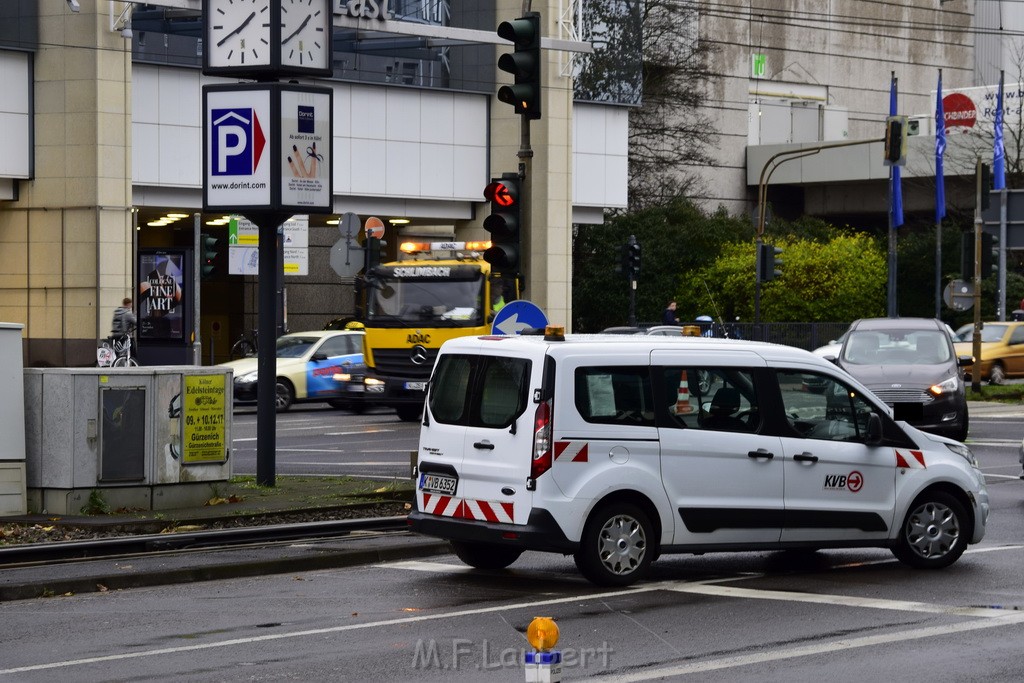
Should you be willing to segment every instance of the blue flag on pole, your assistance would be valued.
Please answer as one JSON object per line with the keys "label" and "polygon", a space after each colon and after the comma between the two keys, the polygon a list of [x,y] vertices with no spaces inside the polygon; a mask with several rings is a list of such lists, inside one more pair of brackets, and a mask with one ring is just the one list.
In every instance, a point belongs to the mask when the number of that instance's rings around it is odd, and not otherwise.
{"label": "blue flag on pole", "polygon": [[[1001,70],[997,97],[994,130],[993,177],[993,188],[997,190],[1005,189],[1005,154],[1003,134],[1003,74]],[[987,192],[987,188],[982,190]]]}
{"label": "blue flag on pole", "polygon": [[939,73],[936,99],[935,122],[936,128],[935,139],[935,180],[936,186],[935,195],[936,199],[935,214],[937,224],[946,215],[944,185],[944,155],[946,144],[944,109],[942,98],[942,73],[940,68]]}
{"label": "blue flag on pole", "polygon": [[[903,211],[901,185],[901,174],[899,165],[893,164],[890,168],[890,199],[891,203],[890,208],[891,227],[895,228],[903,224]],[[897,80],[894,73],[891,78],[890,103],[890,116],[897,116]]]}

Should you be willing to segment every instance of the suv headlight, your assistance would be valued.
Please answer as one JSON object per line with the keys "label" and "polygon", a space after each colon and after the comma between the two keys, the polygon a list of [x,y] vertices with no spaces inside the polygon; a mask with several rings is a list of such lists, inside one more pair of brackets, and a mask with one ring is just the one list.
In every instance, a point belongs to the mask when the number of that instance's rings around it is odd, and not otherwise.
{"label": "suv headlight", "polygon": [[959,378],[955,376],[947,379],[937,384],[930,386],[928,390],[930,392],[937,396],[939,396],[945,393],[951,393],[957,391],[959,384]]}
{"label": "suv headlight", "polygon": [[954,453],[964,458],[971,466],[976,468],[979,466],[977,461],[971,450],[966,445],[959,443],[952,444],[950,443],[946,443],[947,448]]}

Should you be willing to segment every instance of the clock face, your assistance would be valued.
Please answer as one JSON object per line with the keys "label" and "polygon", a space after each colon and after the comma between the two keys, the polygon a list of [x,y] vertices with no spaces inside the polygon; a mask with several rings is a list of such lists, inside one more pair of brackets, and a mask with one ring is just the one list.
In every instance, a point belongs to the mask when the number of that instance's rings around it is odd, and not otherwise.
{"label": "clock face", "polygon": [[208,0],[207,27],[208,44],[206,48],[209,67],[237,67],[241,68],[265,66],[271,64],[271,21],[270,0]]}
{"label": "clock face", "polygon": [[281,65],[307,69],[329,69],[331,56],[330,43],[332,36],[332,17],[329,0],[281,0]]}

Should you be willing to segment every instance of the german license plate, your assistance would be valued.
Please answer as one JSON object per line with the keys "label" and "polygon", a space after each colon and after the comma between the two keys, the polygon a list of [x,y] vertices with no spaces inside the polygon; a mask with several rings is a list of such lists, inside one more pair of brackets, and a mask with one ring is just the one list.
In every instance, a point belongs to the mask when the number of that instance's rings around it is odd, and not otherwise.
{"label": "german license plate", "polygon": [[422,381],[416,382],[406,382],[403,387],[407,390],[412,390],[421,391],[425,390],[426,383]]}
{"label": "german license plate", "polygon": [[446,494],[447,495],[454,495],[457,487],[457,478],[447,476],[432,474],[421,473],[419,488],[425,492]]}

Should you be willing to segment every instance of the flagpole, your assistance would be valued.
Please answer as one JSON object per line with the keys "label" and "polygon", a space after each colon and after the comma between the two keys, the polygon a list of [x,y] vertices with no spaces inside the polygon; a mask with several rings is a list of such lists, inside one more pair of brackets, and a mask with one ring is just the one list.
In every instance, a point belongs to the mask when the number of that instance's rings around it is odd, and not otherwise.
{"label": "flagpole", "polygon": [[[895,203],[898,190],[896,184],[899,180],[899,165],[893,164],[889,170],[889,201],[888,224],[888,272],[887,313],[888,317],[897,317],[897,301],[896,297],[897,279],[896,237],[895,229],[897,224],[895,213],[896,208]],[[890,103],[890,116],[896,116],[897,81],[893,70],[891,76]]]}
{"label": "flagpole", "polygon": [[942,68],[938,72],[938,85],[937,89],[935,121],[936,127],[935,133],[936,137],[935,180],[936,184],[935,265],[935,318],[941,318],[942,287],[942,219],[945,214],[944,179],[943,157],[945,148],[945,124],[944,109],[942,99]]}

